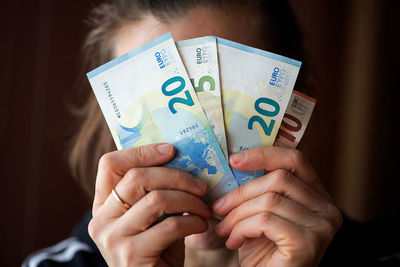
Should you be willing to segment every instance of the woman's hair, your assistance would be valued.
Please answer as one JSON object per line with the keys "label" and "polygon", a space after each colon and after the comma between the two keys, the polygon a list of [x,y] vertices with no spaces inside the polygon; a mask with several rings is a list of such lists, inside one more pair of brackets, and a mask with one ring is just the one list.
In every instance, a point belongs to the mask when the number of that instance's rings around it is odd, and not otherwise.
{"label": "woman's hair", "polygon": [[[285,0],[164,0],[115,0],[111,3],[104,3],[94,8],[91,12],[88,20],[89,30],[82,49],[83,55],[83,69],[85,73],[105,63],[113,58],[114,39],[117,33],[123,26],[140,20],[144,17],[150,15],[163,22],[172,22],[177,18],[184,17],[191,8],[200,6],[230,10],[237,8],[249,7],[254,9],[256,15],[261,16],[263,25],[262,32],[268,44],[267,50],[303,61],[303,50],[297,25],[289,5]],[[105,153],[116,149],[109,129],[87,81],[80,88],[89,94],[84,106],[80,108],[77,114],[81,123],[78,131],[72,142],[68,160],[73,175],[89,196],[93,198],[98,159]]]}

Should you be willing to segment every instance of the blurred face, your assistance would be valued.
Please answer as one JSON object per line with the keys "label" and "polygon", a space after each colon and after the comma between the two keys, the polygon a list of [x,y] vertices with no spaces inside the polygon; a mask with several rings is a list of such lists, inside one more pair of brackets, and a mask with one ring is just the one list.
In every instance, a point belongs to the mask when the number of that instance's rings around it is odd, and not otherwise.
{"label": "blurred face", "polygon": [[176,41],[211,35],[220,37],[255,47],[262,48],[266,45],[262,35],[261,26],[261,18],[253,11],[249,8],[235,9],[229,7],[229,11],[215,8],[196,7],[189,11],[185,17],[177,19],[167,23],[161,22],[152,16],[145,16],[142,20],[123,26],[117,33],[114,45],[114,56],[119,56],[154,39],[167,32],[171,32],[174,39]]}
{"label": "blurred face", "polygon": [[[239,9],[232,9],[226,10],[215,8],[196,7],[189,11],[185,17],[168,22],[162,22],[149,15],[140,20],[133,23],[124,25],[117,33],[115,37],[114,48],[114,56],[118,57],[156,38],[165,33],[170,32],[176,41],[211,35],[220,37],[262,49],[266,47],[262,34],[261,18],[250,8],[243,7]],[[211,249],[220,247],[224,245],[225,240],[215,235],[214,226],[218,223],[218,219],[209,219],[209,230],[205,233],[188,236],[185,240],[185,244],[191,248],[202,249]]]}

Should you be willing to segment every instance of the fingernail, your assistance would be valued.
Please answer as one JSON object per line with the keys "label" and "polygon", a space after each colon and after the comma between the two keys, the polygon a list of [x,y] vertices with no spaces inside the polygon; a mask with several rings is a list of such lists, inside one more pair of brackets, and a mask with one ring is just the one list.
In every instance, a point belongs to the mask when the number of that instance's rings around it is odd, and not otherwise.
{"label": "fingernail", "polygon": [[202,191],[206,189],[207,187],[207,183],[199,179],[195,179],[195,182],[196,184]]}
{"label": "fingernail", "polygon": [[244,152],[239,152],[241,153],[237,153],[230,156],[230,162],[234,164],[236,164],[242,162],[246,160],[247,154]]}
{"label": "fingernail", "polygon": [[162,144],[157,146],[157,150],[162,154],[170,154],[172,150],[172,148],[173,148],[171,144]]}
{"label": "fingernail", "polygon": [[222,198],[218,200],[213,204],[213,210],[217,210],[221,208],[223,206],[224,202],[224,198]]}

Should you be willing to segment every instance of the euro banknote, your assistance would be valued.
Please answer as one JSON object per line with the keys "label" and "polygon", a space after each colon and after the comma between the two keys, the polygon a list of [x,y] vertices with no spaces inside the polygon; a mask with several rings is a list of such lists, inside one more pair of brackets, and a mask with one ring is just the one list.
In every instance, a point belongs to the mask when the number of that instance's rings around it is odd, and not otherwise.
{"label": "euro banknote", "polygon": [[[296,80],[302,62],[221,38],[217,38],[217,43],[219,58],[221,85],[225,125],[225,130],[227,135],[228,151],[229,155],[255,147],[273,145]],[[265,171],[251,172],[243,172],[232,169],[239,185],[251,180],[263,174]]]}
{"label": "euro banknote", "polygon": [[304,133],[312,114],[316,101],[315,99],[297,91],[293,91],[277,135],[274,145],[275,146],[294,148],[296,148],[300,141]]}
{"label": "euro banknote", "polygon": [[174,144],[177,152],[173,160],[165,166],[184,170],[208,183],[207,201],[212,201],[238,186],[201,106],[177,50],[172,36],[168,33],[107,63],[88,73],[87,76],[106,120],[118,149],[123,149],[147,144],[163,142]]}
{"label": "euro banknote", "polygon": [[226,138],[223,115],[221,100],[221,96],[219,70],[217,50],[216,41],[216,37],[212,36],[207,36],[205,37],[195,38],[176,42],[177,48],[199,100],[201,105],[225,156],[228,157]]}

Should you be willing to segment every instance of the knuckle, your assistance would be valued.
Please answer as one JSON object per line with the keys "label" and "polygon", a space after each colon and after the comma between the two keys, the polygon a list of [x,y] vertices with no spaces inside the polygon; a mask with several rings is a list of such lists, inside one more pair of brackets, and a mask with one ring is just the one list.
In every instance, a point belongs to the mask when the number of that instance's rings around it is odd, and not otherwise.
{"label": "knuckle", "polygon": [[236,208],[229,212],[229,214],[225,217],[229,219],[225,219],[225,221],[230,222],[236,223],[240,217],[240,212],[238,208]]}
{"label": "knuckle", "polygon": [[89,223],[88,228],[88,232],[90,237],[94,240],[96,240],[98,237],[98,226],[96,221],[94,220],[96,219],[92,219]]}
{"label": "knuckle", "polygon": [[169,168],[170,173],[169,177],[173,179],[170,180],[177,185],[181,184],[185,177],[185,173],[181,170],[174,168]]}
{"label": "knuckle", "polygon": [[154,190],[150,192],[145,196],[145,198],[150,206],[155,206],[160,204],[164,202],[164,197],[161,191],[157,190]]}
{"label": "knuckle", "polygon": [[105,234],[101,240],[101,246],[106,249],[109,250],[113,248],[117,245],[117,243],[114,237],[114,235],[110,234]]}
{"label": "knuckle", "polygon": [[272,215],[269,213],[262,213],[259,218],[259,221],[261,225],[263,225],[269,223],[271,219]]}
{"label": "knuckle", "polygon": [[274,178],[273,183],[280,187],[285,187],[291,183],[292,181],[292,175],[287,171],[283,169],[279,169],[274,172]]}
{"label": "knuckle", "polygon": [[243,200],[245,200],[247,195],[246,188],[245,190],[245,185],[240,185],[242,186],[237,187],[234,192],[235,192],[234,194],[234,198],[240,201]]}
{"label": "knuckle", "polygon": [[293,166],[296,166],[303,165],[304,161],[305,163],[305,158],[303,153],[301,151],[294,149],[292,151],[291,157],[293,164]]}
{"label": "knuckle", "polygon": [[248,153],[254,153],[260,156],[260,158],[265,159],[263,160],[268,160],[270,157],[271,153],[270,149],[272,149],[268,146],[260,146],[262,147],[257,147],[251,150],[248,150]]}
{"label": "knuckle", "polygon": [[116,247],[119,243],[120,239],[119,241],[118,235],[113,234],[113,232],[109,230],[112,230],[110,229],[102,229],[100,234],[100,231],[97,232],[97,235],[95,239],[93,239],[97,245],[103,249],[107,250],[111,250]]}
{"label": "knuckle", "polygon": [[327,243],[331,241],[336,233],[336,227],[332,225],[329,221],[323,219],[320,225],[322,233],[322,238],[324,241],[324,243]]}
{"label": "knuckle", "polygon": [[110,152],[105,154],[104,154],[100,157],[99,162],[99,169],[109,168],[113,163],[113,156],[112,152]]}
{"label": "knuckle", "polygon": [[120,252],[121,257],[127,266],[137,266],[139,262],[138,263],[137,255],[138,253],[137,248],[134,242],[130,242],[129,246],[125,246],[122,248],[121,248]]}
{"label": "knuckle", "polygon": [[337,229],[339,229],[342,225],[343,221],[343,217],[341,212],[340,211],[336,206],[332,205],[333,209],[333,215]]}
{"label": "knuckle", "polygon": [[147,160],[150,156],[150,152],[148,148],[149,147],[144,146],[140,146],[135,148],[135,156],[138,160],[142,162]]}
{"label": "knuckle", "polygon": [[267,192],[263,197],[264,206],[267,207],[272,208],[272,209],[277,207],[282,201],[282,197],[280,194],[273,192]]}
{"label": "knuckle", "polygon": [[180,227],[179,219],[176,217],[168,217],[164,222],[164,227],[166,231],[170,233],[178,231]]}
{"label": "knuckle", "polygon": [[140,179],[143,175],[143,170],[139,168],[131,168],[125,175],[124,179],[124,184],[129,185],[135,187],[138,183]]}
{"label": "knuckle", "polygon": [[343,222],[343,219],[342,214],[338,208],[334,205],[330,203],[328,203],[325,213],[325,216],[329,218],[331,220],[331,224],[337,229],[339,229],[341,226]]}

